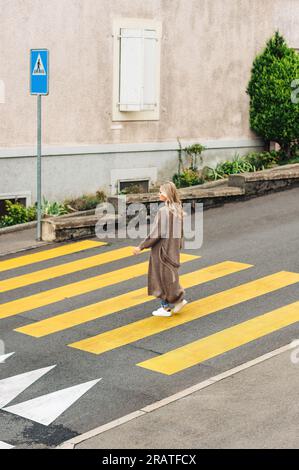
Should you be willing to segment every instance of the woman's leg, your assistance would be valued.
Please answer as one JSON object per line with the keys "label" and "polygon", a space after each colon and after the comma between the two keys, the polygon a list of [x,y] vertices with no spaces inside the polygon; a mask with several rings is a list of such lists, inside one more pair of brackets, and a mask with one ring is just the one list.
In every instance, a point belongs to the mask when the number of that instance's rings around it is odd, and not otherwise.
{"label": "woman's leg", "polygon": [[166,300],[162,299],[161,300],[161,307],[158,309],[152,312],[153,315],[158,316],[171,316],[171,309],[170,305]]}
{"label": "woman's leg", "polygon": [[169,308],[170,308],[170,304],[166,301],[167,300],[161,299],[161,306],[166,309]]}

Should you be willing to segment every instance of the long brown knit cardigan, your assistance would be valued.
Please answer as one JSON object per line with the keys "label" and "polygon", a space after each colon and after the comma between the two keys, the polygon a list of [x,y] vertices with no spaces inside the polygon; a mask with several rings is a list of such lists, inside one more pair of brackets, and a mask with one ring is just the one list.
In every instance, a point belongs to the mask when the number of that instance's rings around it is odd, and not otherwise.
{"label": "long brown knit cardigan", "polygon": [[183,219],[172,213],[166,205],[159,209],[156,215],[152,229],[148,235],[139,246],[140,249],[151,248],[148,273],[148,294],[164,300],[170,303],[176,303],[181,301],[184,296],[184,290],[179,282],[178,268],[180,267],[180,251],[183,245]]}

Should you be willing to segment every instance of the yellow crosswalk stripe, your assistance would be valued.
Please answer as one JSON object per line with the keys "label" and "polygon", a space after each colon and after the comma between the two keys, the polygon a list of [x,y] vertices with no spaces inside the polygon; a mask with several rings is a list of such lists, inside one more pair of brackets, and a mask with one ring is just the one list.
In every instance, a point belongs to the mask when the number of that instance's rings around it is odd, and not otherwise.
{"label": "yellow crosswalk stripe", "polygon": [[15,277],[0,281],[0,292],[4,292],[54,278],[73,273],[122,259],[127,257],[132,256],[132,247],[129,246],[88,257],[70,262],[36,271]]}
{"label": "yellow crosswalk stripe", "polygon": [[290,304],[244,322],[188,344],[157,357],[138,363],[137,365],[144,368],[167,375],[171,375],[236,348],[290,325],[299,321],[299,301]]}
{"label": "yellow crosswalk stripe", "polygon": [[[6,303],[0,304],[0,319],[6,318],[31,310],[42,307],[67,298],[70,298],[112,285],[146,274],[148,269],[148,262],[145,262],[112,271],[99,275],[42,292],[12,301]],[[198,256],[181,254],[181,261],[183,262],[192,261],[201,258]]]}
{"label": "yellow crosswalk stripe", "polygon": [[107,243],[97,241],[87,240],[86,241],[78,242],[65,245],[55,248],[44,250],[39,252],[10,259],[2,261],[0,261],[0,272],[2,272],[13,269],[33,264],[39,262],[63,256],[81,251],[92,248],[99,247],[103,245],[107,245]]}
{"label": "yellow crosswalk stripe", "polygon": [[299,282],[299,273],[282,271],[277,273],[261,278],[195,301],[187,305],[181,313],[168,317],[151,317],[134,322],[124,326],[74,343],[68,346],[95,354],[100,354],[131,343],[189,322],[238,304],[295,283]]}
{"label": "yellow crosswalk stripe", "polygon": [[[135,306],[152,300],[154,297],[147,295],[147,287],[139,289],[80,308],[34,323],[18,328],[15,331],[36,337],[41,337],[79,325]],[[180,280],[185,289],[232,273],[234,273],[253,266],[251,265],[237,262],[227,261],[215,265],[203,268],[197,271],[180,276]]]}

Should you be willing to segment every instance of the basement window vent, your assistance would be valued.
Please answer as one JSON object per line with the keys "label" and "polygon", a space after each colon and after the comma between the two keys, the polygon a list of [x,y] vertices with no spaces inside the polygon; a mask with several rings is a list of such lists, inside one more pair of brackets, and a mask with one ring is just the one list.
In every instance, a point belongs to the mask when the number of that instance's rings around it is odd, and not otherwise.
{"label": "basement window vent", "polygon": [[140,180],[119,180],[119,193],[124,194],[141,193],[145,193],[149,192],[149,179],[144,179]]}

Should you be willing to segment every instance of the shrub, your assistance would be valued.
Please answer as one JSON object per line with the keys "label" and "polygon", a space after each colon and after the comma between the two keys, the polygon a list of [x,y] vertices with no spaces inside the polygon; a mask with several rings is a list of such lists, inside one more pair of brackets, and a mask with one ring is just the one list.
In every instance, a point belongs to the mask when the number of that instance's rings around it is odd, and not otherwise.
{"label": "shrub", "polygon": [[291,164],[299,163],[299,156],[295,156],[295,157],[290,159],[280,163],[282,164],[280,165]]}
{"label": "shrub", "polygon": [[43,196],[43,200],[41,210],[43,215],[57,216],[65,214],[68,212],[66,206],[63,204],[57,202],[53,202],[47,201]]}
{"label": "shrub", "polygon": [[209,180],[215,180],[226,177],[230,174],[235,174],[244,172],[253,171],[253,168],[250,162],[236,154],[231,161],[225,161],[217,164],[215,168],[209,167],[204,167],[203,172],[204,179]]}
{"label": "shrub", "polygon": [[193,144],[193,145],[186,147],[183,149],[189,157],[190,159],[189,168],[193,170],[197,170],[197,160],[199,156],[202,164],[202,157],[201,155],[202,151],[206,149],[206,147],[200,144]]}
{"label": "shrub", "polygon": [[277,142],[280,146],[282,150],[282,154],[286,159],[290,157],[292,149],[292,142],[296,141],[299,137],[299,103],[294,103],[291,98],[293,81],[299,78],[299,56],[293,49],[288,47],[283,37],[277,31],[274,36],[268,42],[264,50],[254,61],[251,73],[251,77],[246,91],[250,97],[250,124],[252,129],[269,143],[271,141]]}
{"label": "shrub", "polygon": [[31,221],[36,219],[36,207],[31,207],[27,208],[23,205],[17,202],[14,203],[8,200],[5,201],[6,211],[8,213],[0,218],[0,226],[1,228]]}
{"label": "shrub", "polygon": [[270,167],[278,163],[280,157],[278,152],[274,151],[268,152],[252,152],[242,157],[235,155],[232,161],[225,161],[217,164],[215,168],[212,168],[207,166],[203,168],[202,175],[205,180],[215,180],[223,178],[227,178],[231,174],[236,174],[246,172],[252,172],[262,170]]}
{"label": "shrub", "polygon": [[[202,162],[202,158],[201,153],[206,147],[199,143],[194,144],[190,146],[183,148],[179,139],[177,137],[179,147],[178,152],[178,170],[176,174],[174,174],[172,179],[175,184],[178,188],[191,186],[204,183],[197,166],[199,156],[201,164]],[[189,158],[184,167],[183,157],[183,153]]]}
{"label": "shrub", "polygon": [[279,152],[273,151],[268,152],[264,151],[265,152],[252,152],[248,154],[245,158],[246,158],[246,160],[250,162],[253,168],[252,172],[253,171],[259,171],[270,167],[278,163],[280,159],[280,155]]}
{"label": "shrub", "polygon": [[33,206],[31,206],[27,208],[28,223],[30,221],[36,220],[37,218],[37,210],[35,205]]}
{"label": "shrub", "polygon": [[190,168],[186,168],[181,174],[176,173],[173,177],[173,181],[175,184],[177,188],[179,188],[191,186],[204,183],[203,182],[203,181],[199,174],[196,170]]}
{"label": "shrub", "polygon": [[65,206],[70,206],[75,209],[75,210],[80,211],[88,210],[96,208],[97,205],[102,202],[105,201],[106,197],[104,192],[102,191],[97,191],[96,194],[85,194],[81,197],[76,198],[72,199],[67,199],[63,202]]}

